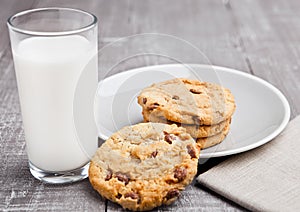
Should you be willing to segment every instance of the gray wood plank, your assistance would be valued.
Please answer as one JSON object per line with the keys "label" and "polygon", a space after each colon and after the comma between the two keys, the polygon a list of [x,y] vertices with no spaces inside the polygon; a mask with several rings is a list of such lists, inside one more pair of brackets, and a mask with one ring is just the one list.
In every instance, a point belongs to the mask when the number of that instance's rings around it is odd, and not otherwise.
{"label": "gray wood plank", "polygon": [[9,17],[14,14],[23,10],[29,9],[33,7],[35,2],[35,0],[18,1],[16,0],[1,0],[0,3],[0,12],[1,10],[0,17],[0,35],[1,33],[0,40],[0,59],[4,53],[5,50],[9,48],[9,41],[6,23],[8,18]]}
{"label": "gray wood plank", "polygon": [[[138,8],[133,11],[131,20],[136,20],[136,28],[141,29],[141,32],[152,32],[168,34],[181,38],[191,43],[196,47],[214,64],[233,67],[246,71],[247,69],[245,62],[236,49],[233,42],[236,36],[234,30],[231,30],[235,27],[231,22],[231,17],[226,13],[225,8],[221,1],[191,1],[159,1],[155,2],[151,1],[132,1],[133,8]],[[196,55],[184,54],[187,53],[174,45],[172,50],[182,57],[187,61],[202,63],[202,61],[197,61]]]}
{"label": "gray wood plank", "polygon": [[285,1],[275,0],[277,1],[262,1],[256,0],[254,1],[231,1],[231,7],[230,11],[234,16],[245,49],[245,53],[251,64],[254,74],[268,81],[280,89],[286,95],[291,106],[292,118],[300,113],[300,99],[299,97],[300,87],[299,83],[300,79],[300,24],[299,8],[300,10],[300,2],[295,0]]}

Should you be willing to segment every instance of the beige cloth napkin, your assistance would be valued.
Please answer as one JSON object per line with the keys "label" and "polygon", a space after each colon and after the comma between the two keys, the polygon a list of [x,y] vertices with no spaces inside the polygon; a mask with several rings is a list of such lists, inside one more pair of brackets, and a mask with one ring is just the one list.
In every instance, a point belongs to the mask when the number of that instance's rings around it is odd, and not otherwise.
{"label": "beige cloth napkin", "polygon": [[206,172],[200,175],[197,179],[198,182],[206,187],[239,204],[250,210],[257,211],[300,211],[300,115],[290,122],[284,132],[271,142],[251,151],[234,156]]}

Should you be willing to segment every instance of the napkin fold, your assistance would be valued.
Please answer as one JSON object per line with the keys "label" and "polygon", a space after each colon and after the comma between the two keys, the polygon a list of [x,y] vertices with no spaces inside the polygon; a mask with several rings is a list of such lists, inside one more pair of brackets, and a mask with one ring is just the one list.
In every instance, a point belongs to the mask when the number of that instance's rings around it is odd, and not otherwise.
{"label": "napkin fold", "polygon": [[287,129],[272,141],[256,149],[232,157],[202,174],[197,179],[198,182],[206,187],[252,211],[300,211],[300,115],[288,124]]}

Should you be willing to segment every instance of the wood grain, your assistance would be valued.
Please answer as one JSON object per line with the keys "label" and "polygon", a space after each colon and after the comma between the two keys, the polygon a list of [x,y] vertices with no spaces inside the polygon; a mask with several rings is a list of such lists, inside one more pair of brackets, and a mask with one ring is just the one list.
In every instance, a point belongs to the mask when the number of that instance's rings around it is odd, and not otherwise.
{"label": "wood grain", "polygon": [[279,1],[281,0],[271,1],[246,1],[246,3],[241,1],[231,1],[232,13],[236,20],[236,23],[239,28],[239,33],[244,45],[244,51],[251,65],[254,74],[268,81],[280,89],[286,96],[291,105],[292,118],[300,113],[300,98],[298,98],[300,87],[300,63],[299,59],[300,49],[300,31],[299,18],[300,1]]}
{"label": "wood grain", "polygon": [[15,0],[14,1],[6,0],[1,0],[0,5],[1,9],[0,18],[0,30],[1,34],[0,41],[0,59],[3,55],[5,50],[7,50],[10,48],[9,44],[9,40],[8,33],[6,27],[7,18],[14,14],[23,10],[29,9],[33,7],[35,2],[34,0],[20,1],[17,4]]}
{"label": "wood grain", "polygon": [[[185,1],[175,0],[164,0],[160,1],[142,0],[117,1],[93,0],[84,1],[78,0],[56,0],[46,1],[23,0],[0,0],[0,7],[0,152],[1,156],[0,173],[0,211],[28,211],[39,210],[78,211],[124,211],[121,207],[103,199],[93,190],[87,180],[69,185],[54,186],[44,184],[34,179],[30,174],[28,169],[24,135],[19,105],[16,83],[6,25],[6,21],[9,16],[19,11],[31,8],[53,6],[72,7],[86,10],[95,14],[99,19],[99,33],[100,63],[99,74],[101,78],[135,67],[157,64],[180,62],[187,63],[207,63],[234,68],[256,75],[270,82],[280,89],[287,97],[291,105],[293,117],[300,113],[299,83],[300,79],[300,17],[297,13],[300,9],[300,2],[296,0],[281,1],[277,0],[247,0],[243,1],[235,0],[189,0]],[[193,182],[182,194],[181,198],[172,205],[158,208],[154,211],[239,211],[244,209]],[[199,173],[203,172],[227,158],[210,159],[203,165],[199,165]],[[143,33],[156,33],[149,35],[139,35],[134,39],[125,37]],[[109,44],[109,48],[102,48]]]}

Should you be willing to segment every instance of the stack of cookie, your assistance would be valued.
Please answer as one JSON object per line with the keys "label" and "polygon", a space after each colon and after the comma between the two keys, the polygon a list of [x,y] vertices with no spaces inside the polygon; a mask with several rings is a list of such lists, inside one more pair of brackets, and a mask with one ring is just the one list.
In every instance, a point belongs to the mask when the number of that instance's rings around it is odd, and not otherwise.
{"label": "stack of cookie", "polygon": [[196,139],[197,143],[201,145],[202,148],[207,148],[223,141],[229,131],[232,116],[236,107],[233,95],[228,89],[216,84],[194,80],[178,78],[154,84],[142,90],[138,98],[138,102],[142,107],[143,111],[142,111],[145,122],[154,122],[172,124],[184,127],[191,136]]}

